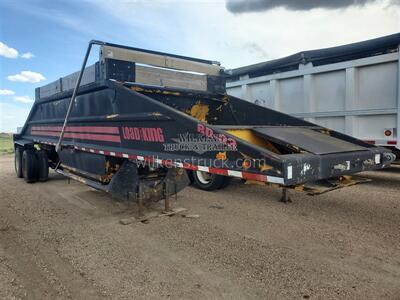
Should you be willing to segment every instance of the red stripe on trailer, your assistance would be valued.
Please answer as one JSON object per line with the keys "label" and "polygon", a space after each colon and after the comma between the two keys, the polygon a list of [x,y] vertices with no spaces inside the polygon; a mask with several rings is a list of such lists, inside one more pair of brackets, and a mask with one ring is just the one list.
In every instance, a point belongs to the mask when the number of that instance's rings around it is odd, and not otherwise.
{"label": "red stripe on trailer", "polygon": [[152,162],[155,160],[151,157],[144,157],[144,161],[148,162]]}
{"label": "red stripe on trailer", "polygon": [[57,126],[32,126],[31,130],[34,131],[52,131],[61,132],[62,128],[63,127]]}
{"label": "red stripe on trailer", "polygon": [[183,168],[188,169],[193,171],[197,171],[198,169],[198,167],[197,166],[186,163],[183,163]]}
{"label": "red stripe on trailer", "polygon": [[[73,138],[87,140],[103,141],[112,142],[116,142],[120,143],[121,139],[119,135],[105,135],[99,134],[79,133],[69,133],[69,132],[64,134],[65,139],[66,138]],[[53,136],[58,137],[60,133],[48,131],[32,131],[31,133],[32,135],[47,136]]]}
{"label": "red stripe on trailer", "polygon": [[387,144],[390,145],[395,145],[398,143],[394,140],[392,141],[387,141]]}
{"label": "red stripe on trailer", "polygon": [[59,133],[50,131],[40,131],[32,130],[31,133],[31,135],[49,136],[53,136],[58,137],[59,135]]}
{"label": "red stripe on trailer", "polygon": [[266,175],[257,174],[245,172],[242,172],[243,179],[249,180],[262,181],[268,181]]}
{"label": "red stripe on trailer", "polygon": [[219,175],[227,176],[228,175],[228,171],[227,169],[215,168],[211,168],[211,166],[209,169],[209,173],[211,173]]}
{"label": "red stripe on trailer", "polygon": [[76,132],[95,133],[102,133],[115,134],[119,134],[119,129],[118,127],[114,127],[94,126],[68,126],[66,129],[67,132]]}
{"label": "red stripe on trailer", "polygon": [[170,167],[174,166],[174,163],[170,160],[161,160],[161,163],[165,166]]}
{"label": "red stripe on trailer", "polygon": [[[115,134],[119,134],[119,128],[117,127],[103,126],[67,126],[65,131],[67,132],[71,132],[92,133],[102,133]],[[60,133],[62,129],[62,127],[58,126],[33,126],[32,129],[34,131],[54,131]]]}

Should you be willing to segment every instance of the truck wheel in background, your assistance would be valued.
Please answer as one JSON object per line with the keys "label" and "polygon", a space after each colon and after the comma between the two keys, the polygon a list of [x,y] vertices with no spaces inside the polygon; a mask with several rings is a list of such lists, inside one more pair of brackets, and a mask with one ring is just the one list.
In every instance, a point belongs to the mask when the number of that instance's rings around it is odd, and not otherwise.
{"label": "truck wheel in background", "polygon": [[15,146],[15,155],[14,159],[15,167],[15,171],[18,178],[22,178],[23,177],[22,166],[22,162],[23,148],[17,146],[16,148]]}
{"label": "truck wheel in background", "polygon": [[195,186],[203,190],[212,191],[218,189],[220,189],[227,186],[230,178],[225,176],[213,174],[207,172],[201,171],[194,171],[192,172],[193,178],[193,182]]}
{"label": "truck wheel in background", "polygon": [[22,160],[22,168],[23,176],[26,182],[28,183],[32,183],[36,182],[38,173],[38,160],[36,156],[35,151],[34,149],[27,149],[23,151]]}
{"label": "truck wheel in background", "polygon": [[38,173],[37,173],[39,181],[44,182],[48,180],[49,170],[49,166],[47,153],[45,150],[41,150],[36,153],[37,159],[38,165],[37,163],[38,169]]}

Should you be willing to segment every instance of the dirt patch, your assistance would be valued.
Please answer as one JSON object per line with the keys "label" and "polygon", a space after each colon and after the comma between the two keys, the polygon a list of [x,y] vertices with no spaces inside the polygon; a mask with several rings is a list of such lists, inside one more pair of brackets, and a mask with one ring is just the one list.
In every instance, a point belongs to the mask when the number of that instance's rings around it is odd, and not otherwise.
{"label": "dirt patch", "polygon": [[[115,201],[105,194],[73,181],[69,185],[67,180],[53,173],[47,183],[27,184],[14,176],[12,156],[0,156],[0,299],[53,299],[57,298],[90,299],[108,298],[121,299],[144,299],[155,298],[190,299],[209,298],[213,299],[318,298],[375,298],[398,299],[400,295],[400,167],[366,174],[373,182],[336,191],[316,197],[296,193],[292,195],[293,204],[278,203],[280,191],[270,187],[242,185],[238,180],[226,189],[212,193],[186,188],[172,205],[187,208],[185,214],[197,217],[185,218],[180,215],[151,218],[145,223],[136,220],[137,213],[135,205]],[[162,203],[158,203],[152,212],[162,209]],[[126,225],[121,225],[120,220],[133,220]]]}

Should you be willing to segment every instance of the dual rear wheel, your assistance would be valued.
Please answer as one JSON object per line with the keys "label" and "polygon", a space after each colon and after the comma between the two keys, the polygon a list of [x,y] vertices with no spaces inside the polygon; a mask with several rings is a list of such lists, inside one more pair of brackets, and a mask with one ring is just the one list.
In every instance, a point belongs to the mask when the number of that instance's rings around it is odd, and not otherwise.
{"label": "dual rear wheel", "polygon": [[17,177],[22,178],[22,176],[27,183],[33,183],[37,181],[46,181],[48,178],[49,170],[48,159],[46,151],[42,150],[37,151],[37,150],[33,148],[29,148],[25,149],[21,147],[16,147],[15,152],[15,169]]}
{"label": "dual rear wheel", "polygon": [[219,189],[225,188],[229,183],[231,179],[231,177],[224,176],[210,173],[202,171],[193,171],[190,177],[191,177],[193,184],[197,187],[203,190],[212,191]]}

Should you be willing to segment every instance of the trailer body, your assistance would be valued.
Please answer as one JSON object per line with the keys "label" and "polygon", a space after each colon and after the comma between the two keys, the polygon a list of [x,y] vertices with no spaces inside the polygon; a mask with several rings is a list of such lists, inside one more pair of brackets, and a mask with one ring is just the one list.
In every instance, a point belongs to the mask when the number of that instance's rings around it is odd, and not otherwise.
{"label": "trailer body", "polygon": [[375,145],[390,147],[400,155],[400,136],[398,130],[400,123],[400,33],[354,44],[325,49],[301,52],[284,58],[239,68],[232,70],[232,75],[227,82],[227,92],[232,95],[262,106],[274,109],[340,132]]}
{"label": "trailer body", "polygon": [[[99,61],[81,72],[69,75],[36,90],[36,99],[26,122],[20,133],[13,136],[18,153],[23,150],[26,158],[21,164],[28,167],[34,147],[39,147],[56,171],[94,187],[107,191],[117,198],[141,199],[166,197],[175,194],[189,183],[186,170],[202,171],[220,176],[231,176],[289,187],[298,187],[328,179],[341,178],[361,171],[385,168],[394,158],[390,151],[369,144],[329,129],[225,94],[225,71],[215,62],[162,53],[106,43],[101,43]],[[79,88],[80,77],[83,83]],[[72,88],[78,79],[77,87]]]}

